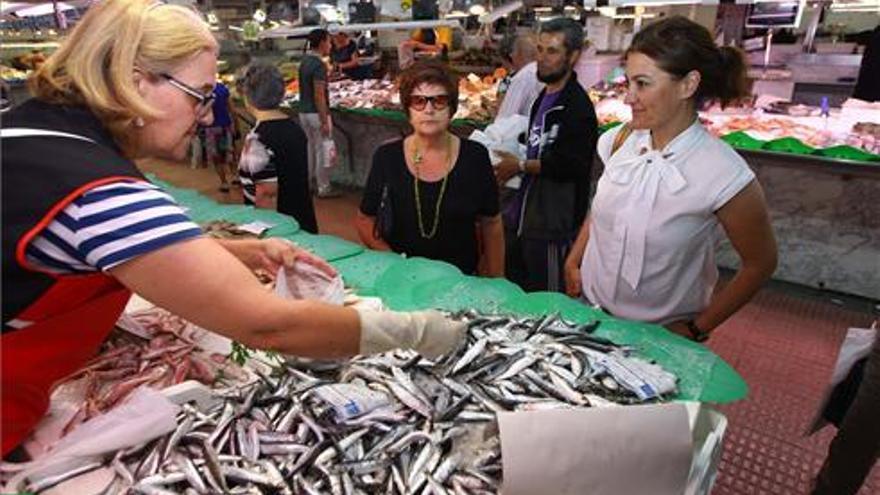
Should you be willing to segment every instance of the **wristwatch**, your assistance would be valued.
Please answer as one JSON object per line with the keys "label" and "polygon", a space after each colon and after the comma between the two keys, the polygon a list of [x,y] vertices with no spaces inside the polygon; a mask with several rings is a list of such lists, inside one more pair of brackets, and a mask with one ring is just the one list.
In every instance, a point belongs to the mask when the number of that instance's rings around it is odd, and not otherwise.
{"label": "wristwatch", "polygon": [[699,328],[696,324],[694,320],[689,320],[685,323],[690,333],[693,340],[697,342],[704,342],[708,339],[710,335],[710,331],[705,331]]}

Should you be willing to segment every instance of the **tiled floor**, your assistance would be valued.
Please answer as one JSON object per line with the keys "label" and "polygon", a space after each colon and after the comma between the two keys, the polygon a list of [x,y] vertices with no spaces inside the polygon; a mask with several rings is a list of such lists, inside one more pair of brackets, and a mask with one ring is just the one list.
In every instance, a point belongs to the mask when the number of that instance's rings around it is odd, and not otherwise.
{"label": "tiled floor", "polygon": [[[808,493],[811,481],[822,462],[834,431],[829,427],[810,437],[804,435],[830,375],[839,345],[847,328],[854,326],[868,326],[877,316],[877,307],[867,302],[836,298],[781,284],[773,284],[760,292],[751,302],[716,331],[708,346],[737,369],[750,386],[748,399],[719,408],[730,420],[714,495],[764,494],[783,495]],[[315,200],[320,231],[357,241],[352,222],[359,199],[358,193],[350,192],[335,200]],[[195,188],[220,200],[231,202],[241,201],[238,190],[223,196],[217,189],[219,181],[210,170],[166,165],[143,165],[144,169],[159,174],[161,178],[181,186]],[[876,466],[859,495],[880,494],[880,468]]]}

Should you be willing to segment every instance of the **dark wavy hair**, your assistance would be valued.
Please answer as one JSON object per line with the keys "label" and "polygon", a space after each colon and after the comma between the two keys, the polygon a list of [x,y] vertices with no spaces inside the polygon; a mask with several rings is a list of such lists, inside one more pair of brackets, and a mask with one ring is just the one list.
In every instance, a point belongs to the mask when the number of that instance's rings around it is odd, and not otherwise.
{"label": "dark wavy hair", "polygon": [[679,79],[694,70],[700,73],[701,79],[695,95],[698,105],[708,99],[717,99],[724,106],[737,99],[748,95],[747,70],[742,52],[734,47],[718,47],[705,27],[682,16],[673,16],[648,25],[638,32],[624,55],[624,60],[630,53],[640,53],[650,58],[664,71]]}
{"label": "dark wavy hair", "polygon": [[458,107],[459,89],[458,82],[460,77],[443,63],[431,60],[427,60],[414,63],[400,74],[399,83],[399,91],[401,103],[408,115],[413,91],[421,84],[435,84],[443,87],[449,96],[450,119],[456,112]]}

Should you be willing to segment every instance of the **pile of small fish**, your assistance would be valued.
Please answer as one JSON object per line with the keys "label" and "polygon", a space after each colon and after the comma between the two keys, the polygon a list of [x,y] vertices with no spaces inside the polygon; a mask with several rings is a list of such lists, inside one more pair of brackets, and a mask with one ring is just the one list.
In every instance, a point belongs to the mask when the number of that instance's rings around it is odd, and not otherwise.
{"label": "pile of small fish", "polygon": [[[599,324],[572,325],[555,316],[519,319],[505,316],[481,316],[471,311],[452,315],[469,323],[468,345],[434,363],[410,351],[397,351],[340,362],[313,361],[291,358],[250,385],[226,390],[212,409],[202,411],[185,404],[178,418],[178,428],[164,437],[119,453],[102,464],[111,466],[118,475],[107,493],[125,492],[149,494],[188,493],[328,493],[339,494],[392,493],[497,493],[502,481],[501,449],[495,422],[496,412],[567,407],[605,406],[663,400],[659,393],[650,398],[629,389],[602,358],[612,356],[629,365],[628,349],[591,334]],[[676,379],[658,367],[641,361],[662,377]]]}
{"label": "pile of small fish", "polygon": [[213,385],[221,371],[224,377],[247,381],[248,375],[219,354],[209,355],[197,349],[195,341],[204,330],[160,308],[153,308],[126,315],[131,321],[135,322],[147,338],[142,339],[118,330],[105,344],[101,353],[84,367],[65,379],[63,383],[83,389],[83,404],[61,432],[66,434],[79,424],[114,407],[123,401],[137,388],[143,385],[161,389],[189,380],[196,380],[207,385]]}

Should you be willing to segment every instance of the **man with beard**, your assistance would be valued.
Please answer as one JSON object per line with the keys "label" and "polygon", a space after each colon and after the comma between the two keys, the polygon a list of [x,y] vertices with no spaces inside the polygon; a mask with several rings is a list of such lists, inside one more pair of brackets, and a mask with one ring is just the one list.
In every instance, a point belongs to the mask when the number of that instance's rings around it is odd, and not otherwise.
{"label": "man with beard", "polygon": [[557,18],[543,24],[538,38],[537,79],[547,85],[532,105],[527,140],[527,160],[521,160],[507,152],[496,152],[502,159],[496,168],[496,177],[501,185],[517,173],[523,176],[522,184],[515,198],[506,205],[504,212],[506,247],[506,275],[527,291],[564,291],[564,262],[580,224],[584,218],[589,204],[590,173],[598,135],[598,123],[592,103],[577,81],[573,68],[580,55],[584,37],[582,26],[568,18]]}

